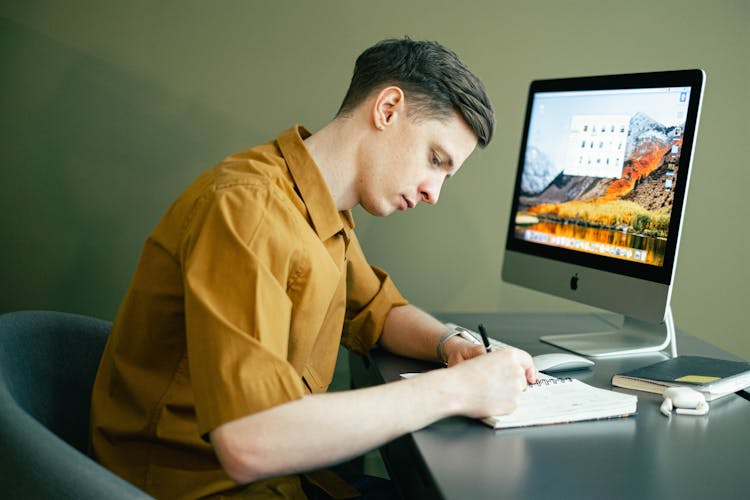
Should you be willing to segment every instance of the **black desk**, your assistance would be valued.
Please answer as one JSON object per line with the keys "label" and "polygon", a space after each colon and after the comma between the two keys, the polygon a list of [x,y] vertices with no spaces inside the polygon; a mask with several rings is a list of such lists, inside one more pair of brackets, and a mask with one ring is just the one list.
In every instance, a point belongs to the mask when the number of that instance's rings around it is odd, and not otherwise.
{"label": "black desk", "polygon": [[[406,498],[486,499],[517,498],[593,499],[750,498],[750,401],[734,394],[712,402],[709,414],[703,417],[673,415],[669,420],[659,412],[661,396],[634,392],[638,397],[638,414],[631,418],[495,431],[475,420],[458,417],[446,419],[398,439],[380,448],[390,475]],[[572,331],[600,331],[612,317],[590,315],[478,314],[443,314],[439,318],[473,328],[482,321],[491,336],[528,351],[531,355],[558,351],[556,347],[539,342],[539,335]],[[400,373],[436,368],[436,365],[398,357],[377,348],[366,357],[350,355],[350,366],[353,386],[360,387],[398,380]],[[594,386],[611,388],[610,379],[613,374],[665,359],[660,353],[597,360],[593,369],[565,373]],[[678,332],[677,345],[679,354],[696,354],[733,359],[738,358],[687,335]]]}

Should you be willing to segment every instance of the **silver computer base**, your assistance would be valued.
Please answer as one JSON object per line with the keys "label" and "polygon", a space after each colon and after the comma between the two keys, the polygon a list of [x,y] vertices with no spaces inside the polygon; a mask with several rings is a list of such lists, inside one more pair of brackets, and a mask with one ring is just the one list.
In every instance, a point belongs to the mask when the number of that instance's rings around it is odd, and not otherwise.
{"label": "silver computer base", "polygon": [[610,357],[661,351],[669,346],[672,358],[677,356],[674,322],[670,305],[666,308],[664,321],[656,325],[627,316],[624,317],[624,323],[619,330],[600,332],[569,334],[543,336],[540,340],[575,353],[590,357]]}

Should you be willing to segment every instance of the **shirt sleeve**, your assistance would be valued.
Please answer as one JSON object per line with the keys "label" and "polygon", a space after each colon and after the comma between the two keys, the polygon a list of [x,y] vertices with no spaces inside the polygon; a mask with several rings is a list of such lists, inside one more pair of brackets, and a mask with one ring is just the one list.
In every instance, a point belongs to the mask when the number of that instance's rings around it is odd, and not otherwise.
{"label": "shirt sleeve", "polygon": [[408,304],[386,272],[368,263],[353,231],[347,252],[347,313],[341,343],[351,351],[362,354],[366,353],[380,338],[387,315],[393,307]]}
{"label": "shirt sleeve", "polygon": [[305,394],[304,385],[299,375],[286,360],[292,308],[292,303],[285,293],[290,263],[284,257],[290,253],[280,237],[262,229],[275,222],[273,211],[269,209],[269,193],[266,186],[234,186],[199,199],[186,229],[181,251],[184,281],[187,352],[199,432],[204,435],[221,424],[301,397]]}

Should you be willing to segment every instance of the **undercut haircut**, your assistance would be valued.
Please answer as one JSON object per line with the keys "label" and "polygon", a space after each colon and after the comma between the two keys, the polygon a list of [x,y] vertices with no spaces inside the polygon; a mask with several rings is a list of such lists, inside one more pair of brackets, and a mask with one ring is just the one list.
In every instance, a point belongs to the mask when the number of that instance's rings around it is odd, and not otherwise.
{"label": "undercut haircut", "polygon": [[337,115],[344,116],[349,114],[374,92],[390,86],[396,86],[402,89],[407,99],[407,116],[416,121],[429,119],[446,120],[454,110],[461,116],[476,136],[479,146],[483,148],[491,141],[495,125],[494,111],[483,84],[467,67],[453,51],[434,41],[415,41],[406,37],[401,39],[390,39],[384,40],[365,50],[356,60],[351,82]]}

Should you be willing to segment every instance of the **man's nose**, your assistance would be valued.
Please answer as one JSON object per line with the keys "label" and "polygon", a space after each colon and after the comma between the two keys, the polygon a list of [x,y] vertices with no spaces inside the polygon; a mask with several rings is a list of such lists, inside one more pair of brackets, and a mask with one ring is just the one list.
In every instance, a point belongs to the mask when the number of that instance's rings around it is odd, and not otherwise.
{"label": "man's nose", "polygon": [[433,205],[437,204],[440,194],[441,188],[443,183],[443,179],[438,180],[428,181],[423,184],[420,190],[420,195],[423,202]]}

